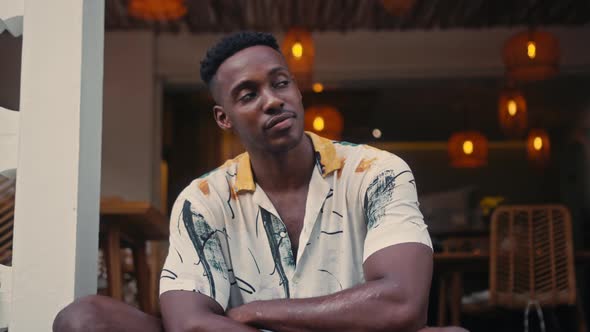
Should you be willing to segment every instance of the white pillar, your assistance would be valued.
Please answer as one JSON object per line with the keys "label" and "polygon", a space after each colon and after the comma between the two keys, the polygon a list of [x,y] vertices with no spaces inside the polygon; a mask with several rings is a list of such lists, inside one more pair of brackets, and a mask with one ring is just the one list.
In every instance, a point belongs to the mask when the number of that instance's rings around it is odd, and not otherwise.
{"label": "white pillar", "polygon": [[25,0],[20,109],[20,127],[13,265],[12,306],[9,328],[11,332],[50,331],[53,319],[58,311],[77,297],[96,292],[101,138],[104,21],[104,0]]}
{"label": "white pillar", "polygon": [[0,174],[7,170],[16,168],[18,152],[19,122],[19,112],[8,110],[0,106]]}

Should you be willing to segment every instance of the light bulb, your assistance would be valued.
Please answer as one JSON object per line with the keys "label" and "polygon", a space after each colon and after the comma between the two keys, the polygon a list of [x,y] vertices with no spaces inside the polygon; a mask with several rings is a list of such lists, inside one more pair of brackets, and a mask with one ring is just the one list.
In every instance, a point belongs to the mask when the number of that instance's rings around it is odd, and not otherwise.
{"label": "light bulb", "polygon": [[473,153],[474,147],[473,142],[469,140],[465,140],[462,147],[463,148],[463,152],[467,155],[469,155]]}
{"label": "light bulb", "polygon": [[323,117],[319,116],[316,116],[313,121],[313,126],[314,130],[318,131],[318,132],[322,131],[325,127],[325,123]]}
{"label": "light bulb", "polygon": [[317,93],[321,93],[324,89],[323,85],[322,84],[318,82],[319,83],[314,83],[312,87],[313,91]]}
{"label": "light bulb", "polygon": [[541,150],[543,146],[543,142],[541,137],[538,136],[534,138],[533,142],[533,146],[535,150],[539,151]]}
{"label": "light bulb", "polygon": [[295,42],[297,43],[294,43],[291,50],[294,57],[299,59],[300,58],[302,57],[303,53],[303,45],[299,42]]}
{"label": "light bulb", "polygon": [[517,103],[512,99],[510,99],[507,104],[507,109],[510,116],[515,116],[515,115],[517,112]]}
{"label": "light bulb", "polygon": [[530,40],[527,44],[527,54],[530,59],[534,59],[536,56],[536,46],[535,42],[531,41]]}

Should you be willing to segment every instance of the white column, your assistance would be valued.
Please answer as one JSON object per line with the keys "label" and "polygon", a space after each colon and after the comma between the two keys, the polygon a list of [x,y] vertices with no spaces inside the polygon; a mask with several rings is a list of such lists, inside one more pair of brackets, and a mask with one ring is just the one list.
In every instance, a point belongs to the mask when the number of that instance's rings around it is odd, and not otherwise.
{"label": "white column", "polygon": [[0,106],[0,175],[3,171],[16,168],[18,152],[19,119],[19,112],[8,110]]}
{"label": "white column", "polygon": [[24,10],[24,33],[21,80],[20,127],[13,265],[12,303],[10,332],[50,331],[53,319],[59,310],[76,298],[96,291],[102,106],[103,49],[104,31],[104,0],[26,0]]}

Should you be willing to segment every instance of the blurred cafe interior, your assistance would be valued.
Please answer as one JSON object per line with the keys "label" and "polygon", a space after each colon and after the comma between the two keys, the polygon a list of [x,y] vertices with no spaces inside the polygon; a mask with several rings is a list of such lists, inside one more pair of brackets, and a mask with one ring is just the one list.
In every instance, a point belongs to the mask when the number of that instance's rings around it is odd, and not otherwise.
{"label": "blurred cafe interior", "polygon": [[[199,63],[209,46],[225,34],[245,29],[274,32],[303,93],[306,129],[332,139],[367,144],[392,152],[404,159],[414,171],[422,211],[435,247],[434,268],[428,319],[430,325],[460,325],[472,331],[522,331],[525,308],[529,311],[530,331],[544,323],[548,331],[587,331],[590,318],[590,143],[590,1],[577,0],[169,0],[106,0],[105,18],[99,293],[124,300],[152,313],[158,313],[157,295],[158,273],[166,254],[169,210],[177,195],[190,181],[243,151],[235,136],[221,131],[212,118],[213,100],[199,76]],[[22,39],[5,31],[0,34],[0,106],[18,111]],[[2,264],[11,265],[10,201],[14,194],[6,177],[0,185],[0,219],[1,257]]]}

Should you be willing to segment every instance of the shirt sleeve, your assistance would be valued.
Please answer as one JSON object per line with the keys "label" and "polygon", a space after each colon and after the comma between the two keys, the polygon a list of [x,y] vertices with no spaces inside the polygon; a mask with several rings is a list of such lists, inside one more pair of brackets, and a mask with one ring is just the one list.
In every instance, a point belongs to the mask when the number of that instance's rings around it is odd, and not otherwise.
{"label": "shirt sleeve", "polygon": [[220,238],[225,236],[225,231],[215,228],[213,217],[205,205],[194,198],[187,198],[181,194],[175,203],[171,213],[169,247],[169,251],[160,278],[160,295],[171,290],[180,290],[197,292],[208,296],[218,302],[225,311],[227,307],[230,293],[230,284],[228,278],[228,270],[222,250]]}
{"label": "shirt sleeve", "polygon": [[363,260],[364,261],[372,254],[379,250],[392,245],[411,242],[424,244],[432,248],[431,240],[419,206],[415,181],[411,170],[405,162],[395,155],[383,152],[368,172],[363,181],[360,192],[367,228],[367,233],[365,238]]}

